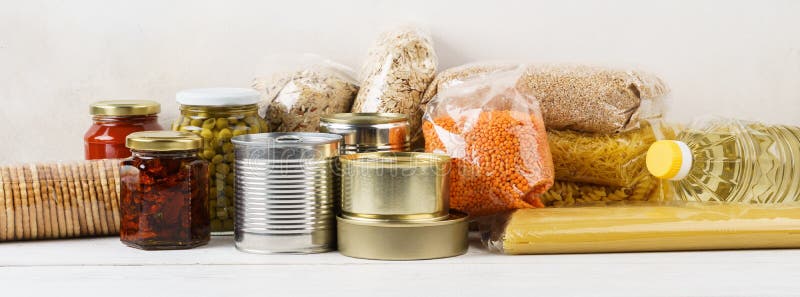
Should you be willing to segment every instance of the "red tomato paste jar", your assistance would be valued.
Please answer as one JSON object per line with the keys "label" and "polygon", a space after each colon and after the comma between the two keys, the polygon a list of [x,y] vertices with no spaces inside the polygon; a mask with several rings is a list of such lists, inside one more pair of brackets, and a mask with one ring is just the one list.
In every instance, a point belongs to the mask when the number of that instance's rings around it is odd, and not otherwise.
{"label": "red tomato paste jar", "polygon": [[90,110],[94,122],[84,136],[85,152],[85,160],[102,159],[125,158],[131,156],[131,152],[125,145],[125,139],[131,133],[140,131],[163,130],[158,121],[157,115],[160,111],[160,104],[154,101],[140,100],[116,100],[97,102],[91,105]]}
{"label": "red tomato paste jar", "polygon": [[202,148],[203,138],[192,133],[169,131],[147,131],[132,133],[127,138],[126,144],[131,150],[133,156],[122,161],[120,171],[120,238],[123,243],[132,247],[148,250],[185,249],[207,244],[210,236],[210,226],[208,204],[208,162],[200,159],[198,155]]}

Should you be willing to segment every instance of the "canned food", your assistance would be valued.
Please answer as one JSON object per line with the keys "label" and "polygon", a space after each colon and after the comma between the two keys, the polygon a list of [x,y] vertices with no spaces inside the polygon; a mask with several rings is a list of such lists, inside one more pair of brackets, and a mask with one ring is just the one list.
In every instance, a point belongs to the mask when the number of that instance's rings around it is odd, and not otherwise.
{"label": "canned food", "polygon": [[235,147],[236,222],[234,230],[234,239],[237,249],[247,252],[262,253],[310,253],[330,251],[335,245],[335,206],[338,199],[340,185],[337,166],[341,136],[323,133],[265,133],[236,136],[232,140]]}
{"label": "canned food", "polygon": [[410,150],[410,131],[407,116],[399,113],[340,113],[321,117],[319,132],[339,134],[344,138],[341,147],[342,154],[351,154],[367,152],[401,152]]}
{"label": "canned food", "polygon": [[428,222],[387,222],[352,219],[341,217],[337,217],[338,241],[339,251],[346,256],[358,258],[384,260],[415,260],[440,258],[457,256],[465,253],[468,248],[468,215],[454,211],[444,220]]}
{"label": "canned food", "polygon": [[340,157],[342,169],[342,216],[348,218],[374,219],[396,221],[434,221],[447,218],[449,211],[449,184],[450,158],[440,154],[405,152],[384,152],[349,155]]}

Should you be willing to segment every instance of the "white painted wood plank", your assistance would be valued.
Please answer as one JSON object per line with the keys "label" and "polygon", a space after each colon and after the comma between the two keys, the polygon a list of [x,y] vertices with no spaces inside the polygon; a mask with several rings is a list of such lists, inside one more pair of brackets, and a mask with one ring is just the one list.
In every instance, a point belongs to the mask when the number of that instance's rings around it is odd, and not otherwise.
{"label": "white painted wood plank", "polygon": [[392,263],[400,265],[404,263],[433,264],[516,264],[520,263],[541,264],[576,264],[599,265],[632,264],[664,265],[677,264],[723,264],[744,261],[755,264],[780,264],[788,261],[800,264],[800,250],[767,250],[646,253],[508,256],[491,254],[481,248],[478,242],[473,243],[467,255],[445,259],[405,262],[392,262],[355,259],[343,256],[335,252],[306,255],[260,255],[238,252],[233,246],[232,237],[213,237],[209,245],[189,250],[159,251],[143,251],[123,246],[116,237],[103,238],[0,243],[0,266],[47,266],[94,265],[98,266],[119,265],[244,265],[267,264],[281,265],[310,264],[328,265],[333,264],[361,264]]}
{"label": "white painted wood plank", "polygon": [[745,259],[725,264],[711,264],[641,265],[641,263],[628,263],[612,265],[593,265],[586,263],[545,263],[430,265],[418,262],[396,263],[379,263],[368,265],[318,265],[308,264],[286,265],[225,265],[129,266],[101,267],[97,266],[9,267],[0,269],[0,275],[4,296],[23,296],[27,294],[43,296],[274,296],[502,296],[512,291],[532,296],[789,296],[798,294],[798,266],[796,262],[771,265],[752,265]]}
{"label": "white painted wood plank", "polygon": [[466,256],[438,260],[398,262],[360,260],[345,257],[335,252],[311,255],[253,255],[235,251],[230,237],[215,237],[209,246],[192,250],[147,252],[125,247],[116,238],[0,243],[0,296],[44,296],[49,293],[64,296],[148,296],[197,296],[219,295],[232,296],[294,296],[365,295],[396,296],[413,294],[421,296],[454,295],[458,296],[497,295],[504,291],[526,292],[534,296],[789,296],[800,294],[800,250],[781,250],[655,253],[524,256],[506,256],[489,254],[474,245]]}

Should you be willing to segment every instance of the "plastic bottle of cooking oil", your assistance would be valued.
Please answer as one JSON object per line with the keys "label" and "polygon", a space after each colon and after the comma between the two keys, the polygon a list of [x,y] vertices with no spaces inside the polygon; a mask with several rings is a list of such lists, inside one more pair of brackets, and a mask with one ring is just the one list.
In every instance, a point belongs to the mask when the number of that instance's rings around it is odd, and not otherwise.
{"label": "plastic bottle of cooking oil", "polygon": [[729,119],[707,117],[694,122],[678,135],[676,140],[662,140],[651,145],[646,157],[647,169],[656,177],[669,180],[676,199],[691,201],[747,202],[760,203],[786,203],[800,201],[800,127],[772,125]]}

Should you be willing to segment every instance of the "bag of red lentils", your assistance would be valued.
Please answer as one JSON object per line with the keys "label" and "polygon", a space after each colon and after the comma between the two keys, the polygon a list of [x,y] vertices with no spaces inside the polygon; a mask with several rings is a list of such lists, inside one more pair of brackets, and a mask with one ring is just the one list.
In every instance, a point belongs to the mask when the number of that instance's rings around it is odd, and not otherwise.
{"label": "bag of red lentils", "polygon": [[529,92],[521,92],[517,84],[525,68],[522,66],[472,79],[439,90],[428,106],[424,117],[423,130],[426,143],[426,151],[445,154],[451,157],[453,164],[450,176],[450,207],[475,216],[482,216],[513,209],[543,207],[539,196],[552,186],[554,181],[554,170],[543,121],[538,102]]}

